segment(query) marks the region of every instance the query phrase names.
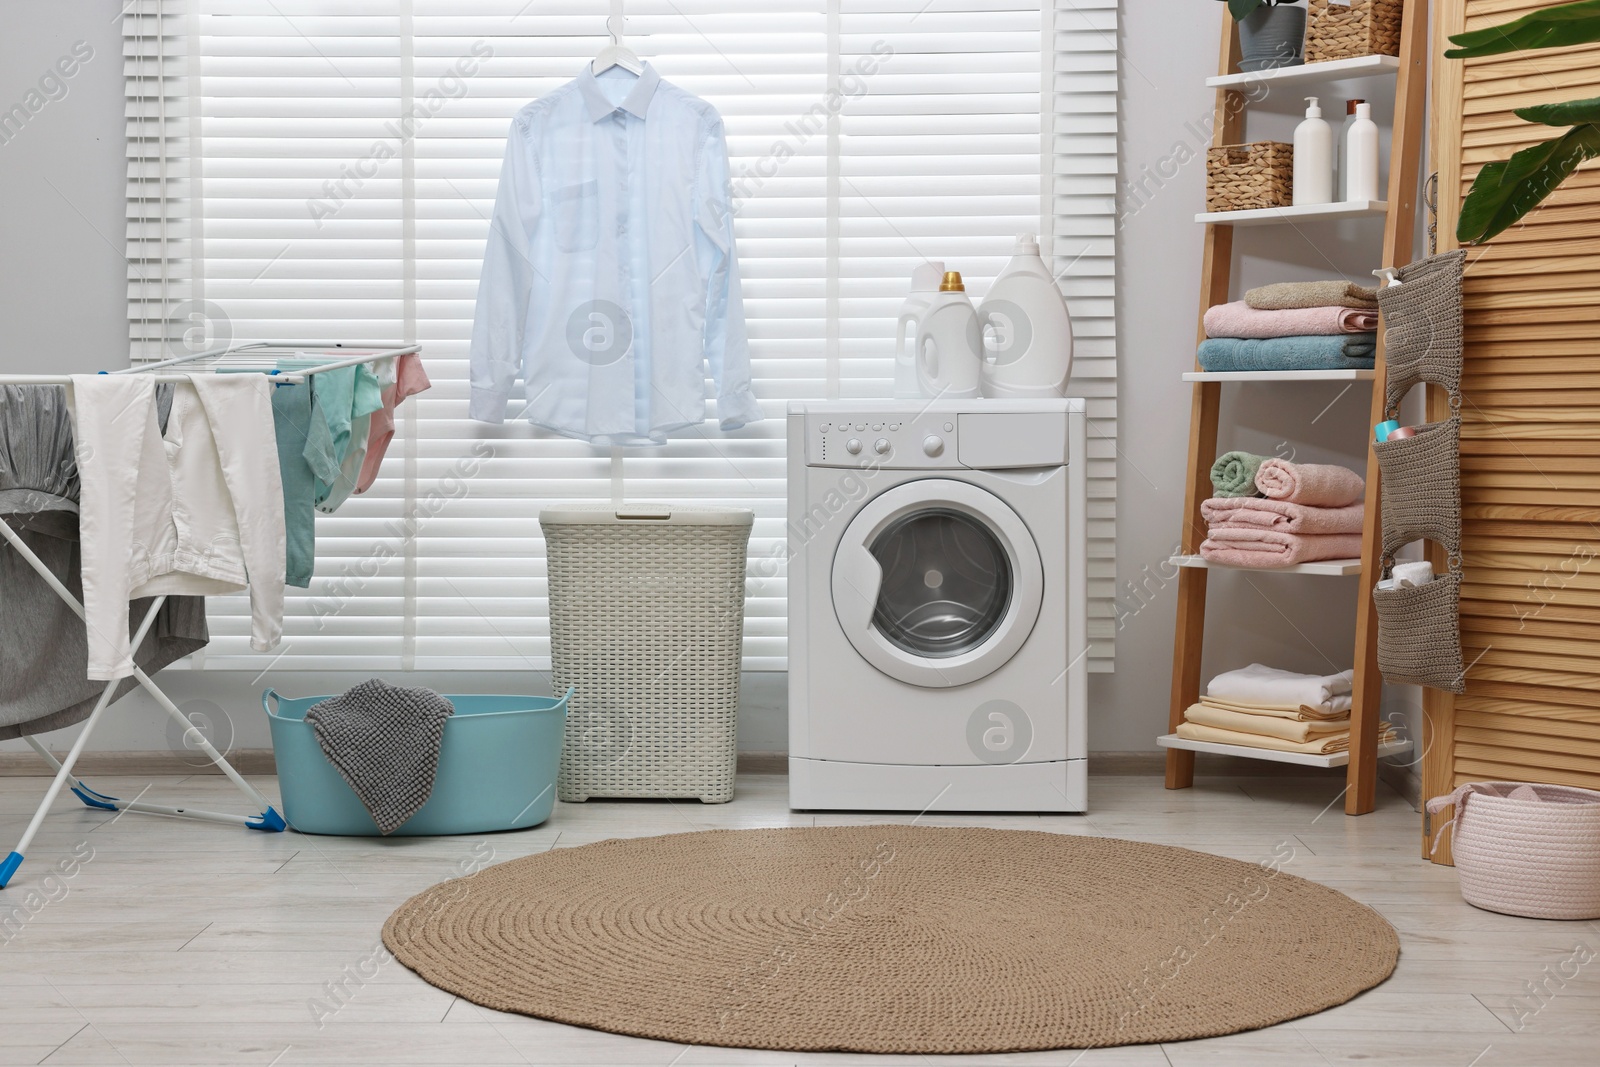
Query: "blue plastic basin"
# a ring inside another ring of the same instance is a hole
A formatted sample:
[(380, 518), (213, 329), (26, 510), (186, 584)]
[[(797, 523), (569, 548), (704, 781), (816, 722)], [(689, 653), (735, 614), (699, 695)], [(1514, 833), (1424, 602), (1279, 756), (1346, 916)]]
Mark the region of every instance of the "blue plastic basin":
[[(500, 695), (448, 695), (456, 713), (446, 722), (433, 790), (427, 803), (391, 836), (455, 835), (527, 828), (544, 822), (551, 814), (570, 692), (558, 698)], [(284, 816), (291, 829), (305, 833), (350, 836), (379, 836), (379, 830), (355, 793), (327, 760), (305, 715), (311, 706), (329, 697), (286, 698), (269, 687), (261, 697), (269, 718)]]

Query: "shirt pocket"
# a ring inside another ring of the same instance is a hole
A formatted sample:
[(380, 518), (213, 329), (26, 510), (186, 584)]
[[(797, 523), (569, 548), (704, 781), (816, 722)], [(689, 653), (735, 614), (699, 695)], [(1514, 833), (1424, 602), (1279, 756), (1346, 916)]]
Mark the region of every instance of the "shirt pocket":
[(557, 246), (563, 252), (577, 252), (593, 249), (598, 242), (599, 228), (599, 199), (597, 181), (591, 180), (558, 188), (553, 195)]

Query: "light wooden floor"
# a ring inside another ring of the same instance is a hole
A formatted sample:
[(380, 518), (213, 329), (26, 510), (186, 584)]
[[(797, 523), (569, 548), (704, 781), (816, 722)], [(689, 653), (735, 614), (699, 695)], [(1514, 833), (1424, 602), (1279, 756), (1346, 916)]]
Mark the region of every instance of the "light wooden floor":
[[(765, 1053), (634, 1040), (481, 1009), (427, 985), (396, 963), (373, 967), (381, 922), (404, 898), (492, 854), (496, 861), (607, 838), (712, 828), (885, 821), (883, 817), (792, 814), (786, 808), (786, 779), (749, 775), (731, 805), (602, 802), (560, 807), (546, 826), (513, 835), (390, 841), (261, 834), (132, 814), (114, 818), (63, 801), (48, 820), (17, 880), (0, 898), (0, 1064), (630, 1064), (681, 1067), (742, 1064), (969, 1063), (1271, 1067), (1352, 1062), (1470, 1067), (1600, 1063), (1600, 957), (1582, 966), (1536, 1014), (1520, 1019), (1510, 999), (1581, 959), (1600, 953), (1600, 925), (1521, 920), (1479, 911), (1460, 901), (1453, 871), (1423, 863), (1415, 853), (1417, 815), (1387, 791), (1374, 814), (1351, 820), (1334, 803), (1339, 785), (1295, 779), (1215, 779), (1172, 793), (1153, 778), (1092, 779), (1088, 817), (924, 817), (923, 823), (969, 823), (1121, 837), (1179, 845), (1258, 862), (1285, 842), (1295, 851), (1286, 871), (1331, 885), (1380, 910), (1401, 932), (1404, 952), (1395, 978), (1347, 1005), (1271, 1029), (1214, 1040), (1107, 1050), (985, 1057), (886, 1057)], [(157, 779), (145, 799), (244, 810), (221, 778)], [(0, 780), (0, 852), (8, 850), (45, 785), (42, 778)], [(75, 850), (91, 857), (34, 912), (5, 925), (57, 859)], [(106, 780), (92, 783), (113, 795), (136, 795), (150, 781)]]

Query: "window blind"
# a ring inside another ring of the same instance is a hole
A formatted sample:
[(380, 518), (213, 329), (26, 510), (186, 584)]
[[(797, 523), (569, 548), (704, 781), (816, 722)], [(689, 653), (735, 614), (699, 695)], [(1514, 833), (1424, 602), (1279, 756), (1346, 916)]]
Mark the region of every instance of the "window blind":
[(420, 342), (433, 389), (401, 405), (399, 431), (374, 489), (317, 520), (318, 574), (307, 593), (290, 590), (283, 646), (266, 656), (249, 652), (244, 598), (213, 598), (209, 669), (546, 669), (549, 659), (545, 566), (536, 513), (545, 503), (585, 499), (692, 500), (754, 509), (744, 651), (747, 670), (785, 666), (784, 411), (789, 400), (890, 395), (895, 320), (913, 265), (940, 257), (980, 295), (1007, 259), (1015, 233), (1041, 231), (1073, 311), (1078, 339), (1073, 388), (1090, 397), (1092, 666), (1110, 667), (1114, 587), (1115, 343), (1112, 309), (1116, 83), (1115, 0), (965, 0), (627, 0), (626, 43), (671, 81), (715, 104), (726, 121), (753, 377), (767, 420), (726, 436), (711, 421), (657, 449), (611, 450), (547, 435), (519, 422), (495, 428), (467, 420), (467, 350), (478, 276), (508, 123), (520, 106), (571, 79), (605, 42), (608, 0), (568, 0), (559, 6), (502, 0), (134, 0), (125, 17), (129, 122), (129, 297), (133, 356), (150, 359), (221, 340), (398, 338)]

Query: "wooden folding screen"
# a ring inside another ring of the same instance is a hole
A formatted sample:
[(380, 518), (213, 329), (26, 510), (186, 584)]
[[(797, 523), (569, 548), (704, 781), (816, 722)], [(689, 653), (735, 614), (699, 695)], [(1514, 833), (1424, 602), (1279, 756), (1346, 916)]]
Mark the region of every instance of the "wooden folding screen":
[[(1600, 788), (1600, 161), (1590, 161), (1518, 225), (1468, 254), (1465, 289), (1466, 340), (1461, 471), (1465, 576), (1461, 623), (1468, 684), (1460, 696), (1426, 690), (1425, 795), (1441, 795), (1462, 782), (1487, 779), (1536, 781)], [(1453, 248), (1458, 207), (1479, 167), (1560, 132), (1516, 118), (1516, 107), (1600, 96), (1600, 45), (1522, 52), (1466, 61), (1442, 59), (1448, 34), (1500, 24), (1550, 4), (1531, 0), (1438, 0), (1435, 5), (1432, 160), (1439, 176), (1439, 250)]]

